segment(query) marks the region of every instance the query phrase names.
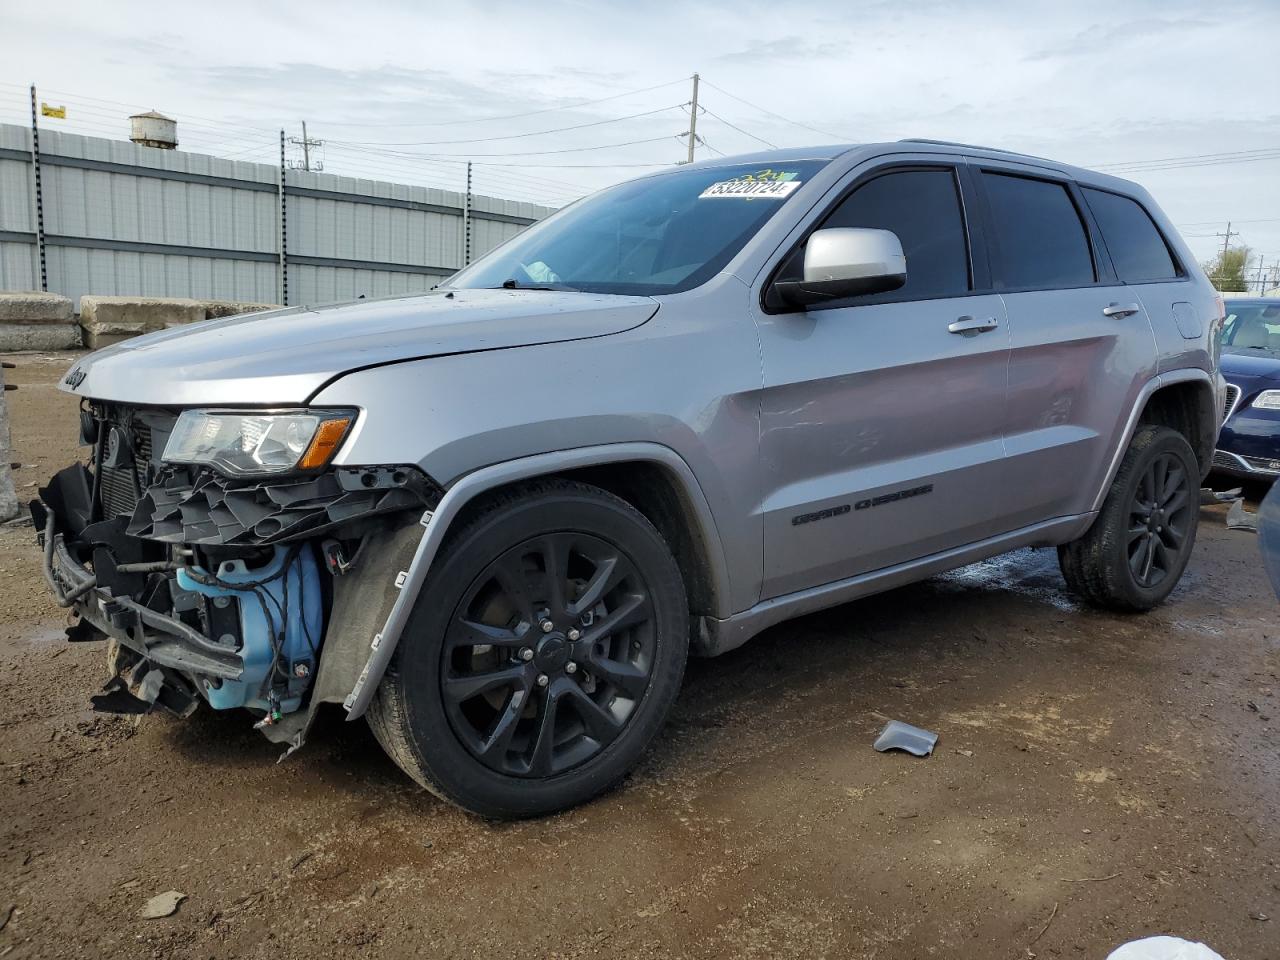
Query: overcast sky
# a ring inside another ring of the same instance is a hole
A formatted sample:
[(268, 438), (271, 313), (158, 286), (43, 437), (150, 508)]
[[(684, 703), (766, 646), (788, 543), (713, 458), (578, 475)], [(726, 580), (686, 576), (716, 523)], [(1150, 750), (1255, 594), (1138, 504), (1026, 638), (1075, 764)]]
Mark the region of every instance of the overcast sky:
[[(994, 145), (1090, 166), (1196, 157), (1122, 172), (1150, 188), (1201, 257), (1209, 256), (1228, 220), (1269, 264), (1280, 259), (1280, 7), (1278, 0), (1206, 3), (1136, 0), (1034, 3), (915, 0), (850, 0), (611, 3), (563, 0), (428, 3), (393, 0), (285, 2), (0, 2), (0, 120), (25, 121), (27, 83), (38, 83), (41, 100), (68, 106), (68, 120), (42, 120), (49, 127), (104, 136), (127, 136), (127, 113), (152, 106), (178, 119), (182, 148), (269, 162), (278, 158), (278, 129), (297, 137), (304, 118), (330, 172), (453, 187), (461, 184), (459, 156), (475, 159), (476, 192), (559, 202), (656, 165), (682, 159), (690, 74), (703, 75), (700, 157), (777, 145), (925, 137)], [(1210, 155), (1249, 153), (1262, 158), (1225, 163)]]

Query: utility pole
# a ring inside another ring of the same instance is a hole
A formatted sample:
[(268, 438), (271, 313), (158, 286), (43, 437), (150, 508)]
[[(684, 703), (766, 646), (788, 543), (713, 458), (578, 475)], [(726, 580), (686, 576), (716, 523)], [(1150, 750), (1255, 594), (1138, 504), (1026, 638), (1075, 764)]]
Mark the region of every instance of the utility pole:
[(1225, 233), (1217, 233), (1216, 236), (1221, 237), (1224, 239), (1222, 252), (1224, 257), (1230, 246), (1230, 241), (1233, 236), (1239, 236), (1239, 232), (1233, 232), (1231, 229), (1231, 222), (1228, 220), (1226, 231)]
[(693, 163), (695, 158), (695, 149), (697, 141), (696, 126), (698, 111), (699, 75), (695, 72), (692, 78), (692, 95), (690, 117), (690, 123), (688, 135), (687, 163)]
[(1258, 293), (1260, 297), (1264, 291), (1264, 266), (1265, 258), (1260, 255), (1257, 271)]
[[(292, 165), (294, 169), (301, 169), (310, 173), (313, 169), (310, 157), (311, 147), (321, 147), (325, 144), (323, 140), (308, 138), (306, 122), (301, 120), (302, 138), (289, 138), (289, 143), (302, 147), (303, 155), (303, 160), (300, 165), (295, 161)], [(319, 171), (323, 169), (323, 164), (318, 161), (313, 170)]]

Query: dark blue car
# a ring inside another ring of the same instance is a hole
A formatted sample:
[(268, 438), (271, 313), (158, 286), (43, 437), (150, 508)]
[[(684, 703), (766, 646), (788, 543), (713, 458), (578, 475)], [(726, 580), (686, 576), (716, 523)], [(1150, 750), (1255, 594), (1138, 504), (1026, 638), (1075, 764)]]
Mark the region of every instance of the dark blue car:
[(1221, 371), (1227, 382), (1226, 415), (1213, 462), (1214, 470), (1234, 477), (1270, 481), (1280, 475), (1280, 299), (1231, 299), (1226, 301), (1227, 316), (1222, 333)]

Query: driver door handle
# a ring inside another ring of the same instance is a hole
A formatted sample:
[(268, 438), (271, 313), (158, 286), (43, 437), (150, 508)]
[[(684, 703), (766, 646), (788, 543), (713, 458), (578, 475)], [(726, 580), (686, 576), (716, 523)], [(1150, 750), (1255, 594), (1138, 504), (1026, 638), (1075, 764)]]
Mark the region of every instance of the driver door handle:
[(1123, 318), (1140, 312), (1141, 308), (1139, 304), (1134, 303), (1124, 304), (1112, 303), (1103, 309), (1104, 316), (1112, 318)]
[(949, 324), (947, 329), (950, 333), (970, 336), (995, 330), (999, 325), (995, 317), (976, 318), (971, 316), (963, 316)]

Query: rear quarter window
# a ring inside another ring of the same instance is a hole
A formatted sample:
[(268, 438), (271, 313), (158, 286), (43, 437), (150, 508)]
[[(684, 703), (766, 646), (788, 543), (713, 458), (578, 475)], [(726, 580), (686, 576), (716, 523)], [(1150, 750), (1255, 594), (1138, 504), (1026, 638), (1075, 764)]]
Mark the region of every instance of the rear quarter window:
[(1164, 238), (1145, 209), (1131, 198), (1101, 190), (1084, 188), (1083, 193), (1101, 232), (1119, 279), (1125, 282), (1138, 282), (1173, 279), (1180, 275)]

